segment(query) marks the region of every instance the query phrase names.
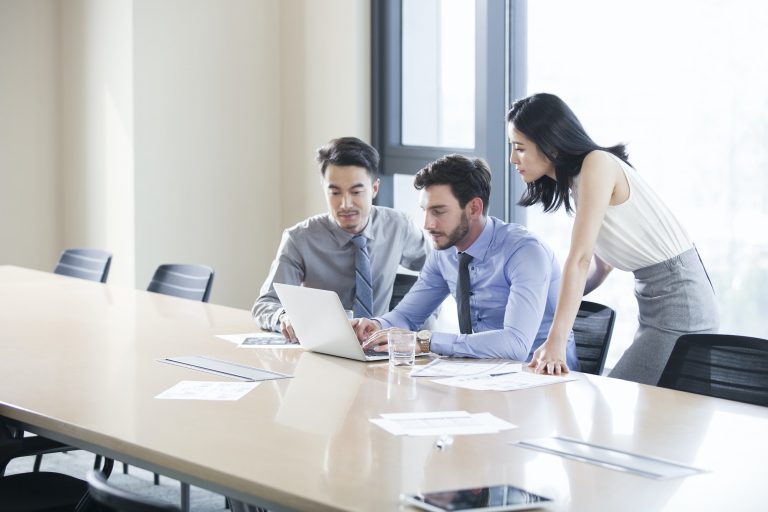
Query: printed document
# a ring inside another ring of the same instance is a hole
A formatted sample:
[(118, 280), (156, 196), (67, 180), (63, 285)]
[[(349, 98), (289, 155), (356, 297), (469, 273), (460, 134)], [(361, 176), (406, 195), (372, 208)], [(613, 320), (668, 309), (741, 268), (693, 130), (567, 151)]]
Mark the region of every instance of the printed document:
[(426, 365), (420, 366), (414, 366), (410, 374), (411, 377), (443, 377), (466, 376), (497, 376), (501, 374), (513, 373), (522, 371), (522, 363), (502, 362), (490, 363), (486, 362), (464, 361), (457, 361), (442, 359), (437, 359)]
[(251, 333), (224, 335), (217, 335), (217, 337), (238, 345), (238, 348), (301, 348), (301, 344), (288, 341), (281, 333), (271, 332), (255, 332)]
[(450, 386), (475, 390), (510, 391), (566, 382), (576, 380), (576, 378), (567, 375), (563, 376), (544, 375), (521, 371), (521, 372), (491, 375), (469, 376), (460, 376), (443, 379), (432, 380), (432, 382)]
[(516, 426), (488, 413), (471, 414), (465, 411), (445, 411), (443, 412), (404, 413), (389, 413), (381, 414), (381, 418), (373, 418), (369, 420), (394, 435), (424, 436), (459, 435), (497, 433), (502, 430), (516, 428)]
[(257, 386), (260, 382), (222, 382), (200, 381), (182, 381), (158, 395), (154, 398), (161, 399), (204, 400), (226, 400), (231, 401), (238, 400)]

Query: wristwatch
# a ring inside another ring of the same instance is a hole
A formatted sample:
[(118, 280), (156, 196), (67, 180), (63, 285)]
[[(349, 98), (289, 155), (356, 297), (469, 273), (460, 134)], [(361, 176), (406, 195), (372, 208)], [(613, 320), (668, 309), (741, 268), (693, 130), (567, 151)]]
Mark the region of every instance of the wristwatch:
[(431, 331), (424, 329), (426, 330), (421, 330), (416, 333), (416, 340), (420, 350), (420, 353), (429, 353), (431, 346), (431, 339), (432, 335)]

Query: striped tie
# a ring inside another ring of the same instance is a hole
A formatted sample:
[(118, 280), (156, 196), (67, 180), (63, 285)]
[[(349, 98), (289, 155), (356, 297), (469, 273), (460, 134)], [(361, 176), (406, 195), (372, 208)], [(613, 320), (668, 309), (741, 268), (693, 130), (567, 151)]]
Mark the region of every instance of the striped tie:
[(352, 238), (352, 242), (357, 248), (355, 263), (355, 291), (354, 316), (369, 318), (373, 317), (373, 295), (371, 269), (370, 257), (367, 246), (367, 239), (362, 235), (357, 235)]

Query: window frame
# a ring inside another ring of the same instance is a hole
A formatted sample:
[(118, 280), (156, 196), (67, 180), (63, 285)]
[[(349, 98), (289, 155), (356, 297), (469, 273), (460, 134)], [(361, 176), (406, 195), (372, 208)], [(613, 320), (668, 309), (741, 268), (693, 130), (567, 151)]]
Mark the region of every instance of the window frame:
[(475, 147), (471, 149), (427, 146), (406, 146), (401, 143), (402, 82), (401, 61), (402, 37), (402, 0), (372, 0), (372, 143), (379, 151), (381, 158), (380, 171), (382, 183), (376, 204), (390, 206), (394, 205), (393, 174), (414, 174), (428, 163), (446, 154), (457, 153), (472, 157), (481, 157), (488, 161), (492, 174), (492, 187), (489, 213), (504, 220), (525, 224), (525, 210), (514, 204), (523, 191), (522, 181), (509, 174), (509, 155), (504, 114), (513, 99), (525, 95), (526, 79), (526, 0), (476, 0)]

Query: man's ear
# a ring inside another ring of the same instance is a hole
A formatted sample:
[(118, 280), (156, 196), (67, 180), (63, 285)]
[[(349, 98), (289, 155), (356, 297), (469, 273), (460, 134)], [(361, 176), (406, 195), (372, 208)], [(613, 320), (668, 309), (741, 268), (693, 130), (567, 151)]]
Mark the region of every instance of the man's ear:
[(377, 178), (372, 184), (372, 198), (375, 198), (377, 195), (379, 190), (380, 180)]
[(474, 218), (479, 217), (483, 215), (483, 211), (484, 205), (482, 199), (479, 197), (474, 197), (468, 204), (470, 208), (469, 211), (470, 215)]

